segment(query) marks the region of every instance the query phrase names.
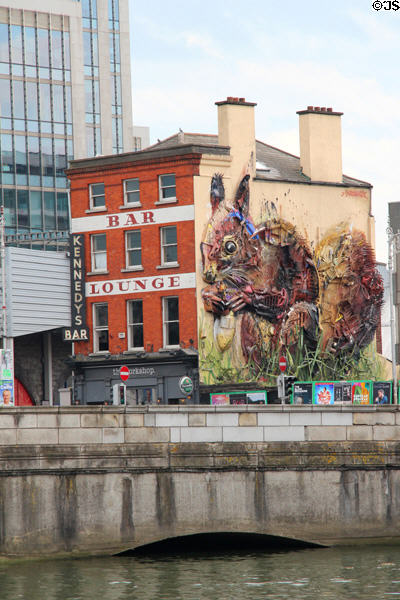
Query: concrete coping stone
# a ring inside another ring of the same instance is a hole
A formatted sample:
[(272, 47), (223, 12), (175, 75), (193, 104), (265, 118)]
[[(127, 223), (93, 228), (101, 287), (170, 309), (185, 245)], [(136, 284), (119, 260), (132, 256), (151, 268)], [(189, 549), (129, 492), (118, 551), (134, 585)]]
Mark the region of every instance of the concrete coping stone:
[(375, 405), (356, 406), (352, 405), (332, 405), (328, 406), (308, 405), (228, 405), (224, 406), (202, 405), (168, 406), (151, 405), (147, 406), (98, 406), (79, 405), (63, 407), (57, 406), (52, 407), (44, 406), (31, 406), (0, 408), (0, 415), (17, 415), (38, 414), (42, 415), (51, 414), (100, 414), (144, 414), (159, 413), (163, 414), (174, 413), (185, 413), (189, 414), (204, 413), (241, 413), (245, 412), (254, 413), (332, 413), (395, 413), (400, 412), (400, 405), (379, 406)]

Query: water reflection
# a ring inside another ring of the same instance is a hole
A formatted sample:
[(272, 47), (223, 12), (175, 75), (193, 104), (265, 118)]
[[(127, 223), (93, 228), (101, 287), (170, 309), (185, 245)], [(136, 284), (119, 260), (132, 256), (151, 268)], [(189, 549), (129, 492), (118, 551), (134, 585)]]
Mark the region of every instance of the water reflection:
[(94, 559), (44, 561), (0, 564), (0, 600), (15, 600), (19, 598), (30, 600), (117, 600), (139, 599), (144, 600), (253, 600), (263, 598), (282, 600), (288, 599), (311, 600), (323, 599), (348, 600), (371, 600), (400, 596), (400, 547), (372, 547), (365, 547), (301, 550), (277, 553), (233, 551), (215, 554), (210, 551), (194, 554), (118, 557)]

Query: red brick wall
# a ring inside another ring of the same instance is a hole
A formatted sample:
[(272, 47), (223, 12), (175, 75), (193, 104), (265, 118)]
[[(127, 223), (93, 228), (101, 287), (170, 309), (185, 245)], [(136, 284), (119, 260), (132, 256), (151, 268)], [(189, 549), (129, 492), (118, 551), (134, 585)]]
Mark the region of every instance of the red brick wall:
[[(111, 168), (103, 168), (99, 158), (97, 170), (80, 171), (76, 168), (69, 171), (71, 187), (71, 214), (72, 218), (109, 214), (127, 214), (137, 211), (152, 210), (163, 207), (173, 212), (177, 206), (193, 205), (193, 176), (198, 174), (199, 156), (189, 155), (151, 163), (115, 165)], [(107, 236), (107, 264), (108, 274), (95, 274), (86, 276), (87, 282), (129, 279), (141, 277), (174, 275), (195, 272), (194, 221), (179, 222), (175, 221), (164, 225), (177, 225), (178, 258), (179, 268), (156, 269), (161, 262), (160, 233), (161, 224), (103, 230)], [(162, 315), (162, 297), (170, 295), (179, 297), (180, 339), (185, 347), (192, 344), (197, 348), (197, 316), (195, 288), (114, 295), (105, 295), (87, 298), (86, 302), (87, 324), (90, 329), (90, 342), (75, 342), (75, 353), (90, 354), (93, 350), (92, 319), (92, 306), (94, 302), (107, 302), (109, 319), (109, 349), (111, 354), (117, 354), (128, 349), (127, 319), (126, 301), (130, 299), (143, 299), (144, 345), (150, 344), (155, 352), (163, 346)], [(143, 271), (121, 272), (125, 267), (125, 230), (141, 229)], [(159, 200), (158, 176), (165, 173), (175, 173), (177, 203), (161, 205), (154, 204)], [(123, 180), (139, 178), (141, 208), (120, 208), (123, 204)], [(89, 213), (89, 184), (101, 182), (105, 184), (105, 211)], [(91, 271), (90, 235), (100, 230), (85, 233), (85, 264), (87, 273)], [(125, 340), (118, 337), (119, 332), (126, 332)]]

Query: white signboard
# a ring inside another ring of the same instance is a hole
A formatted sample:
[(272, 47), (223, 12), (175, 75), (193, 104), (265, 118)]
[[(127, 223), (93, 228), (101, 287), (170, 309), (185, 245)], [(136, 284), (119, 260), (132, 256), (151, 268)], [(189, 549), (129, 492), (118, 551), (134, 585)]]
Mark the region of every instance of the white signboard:
[(166, 291), (195, 288), (195, 273), (179, 273), (181, 274), (132, 278), (127, 278), (116, 280), (111, 280), (86, 283), (86, 297), (108, 296), (122, 294), (131, 294), (147, 292)]
[(77, 233), (108, 230), (112, 229), (125, 228), (158, 224), (164, 224), (194, 220), (194, 205), (174, 206), (176, 205), (152, 210), (142, 210), (128, 211), (115, 214), (105, 214), (76, 218), (72, 218), (72, 233)]

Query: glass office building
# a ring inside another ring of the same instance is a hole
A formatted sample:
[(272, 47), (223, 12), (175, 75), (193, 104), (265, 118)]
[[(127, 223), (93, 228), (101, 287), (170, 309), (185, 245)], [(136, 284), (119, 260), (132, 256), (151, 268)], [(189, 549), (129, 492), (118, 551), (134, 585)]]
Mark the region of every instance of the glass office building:
[[(132, 122), (128, 0), (41, 0), (40, 10), (33, 10), (32, 0), (13, 0), (5, 6), (0, 6), (0, 108), (1, 204), (5, 208), (6, 236), (14, 236), (17, 244), (21, 236), (44, 232), (67, 232), (69, 227), (68, 189), (64, 171), (71, 159), (132, 150), (134, 142)], [(32, 243), (33, 248), (43, 248), (43, 241)]]

